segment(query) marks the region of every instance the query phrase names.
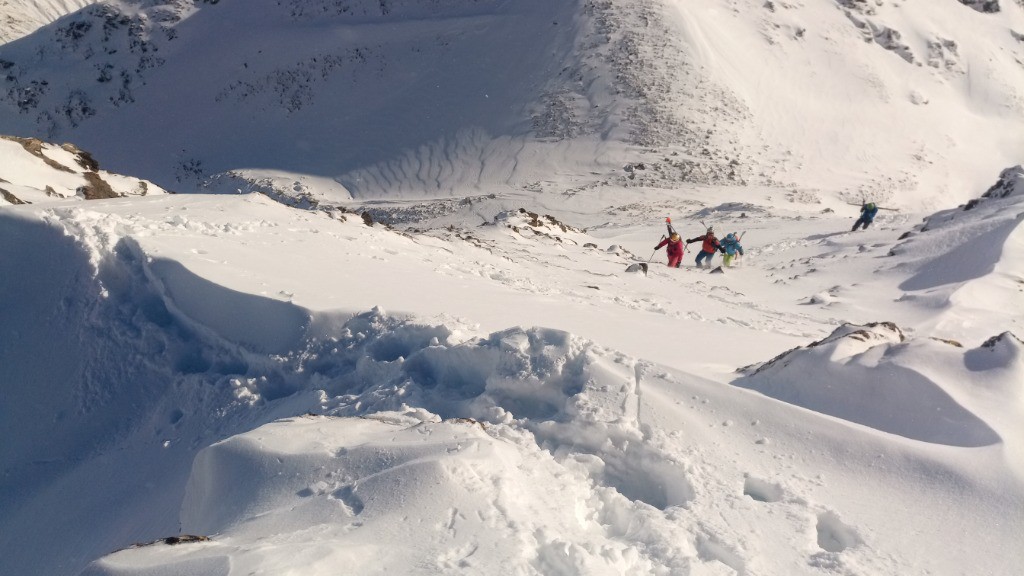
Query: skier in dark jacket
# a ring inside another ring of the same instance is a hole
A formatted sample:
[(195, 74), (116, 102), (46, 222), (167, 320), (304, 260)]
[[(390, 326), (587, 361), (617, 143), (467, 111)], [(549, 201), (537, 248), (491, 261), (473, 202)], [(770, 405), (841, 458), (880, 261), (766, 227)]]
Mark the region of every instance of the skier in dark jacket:
[(702, 250), (696, 255), (696, 266), (702, 267), (702, 263), (705, 259), (708, 262), (703, 267), (710, 267), (711, 262), (716, 250), (726, 252), (717, 239), (714, 234), (713, 227), (708, 227), (705, 235), (689, 239), (685, 242), (688, 244), (702, 240)]
[(684, 252), (683, 244), (680, 237), (677, 233), (673, 232), (669, 237), (662, 240), (655, 248), (655, 251), (667, 245), (668, 266), (679, 268)]
[(878, 208), (875, 203), (866, 203), (862, 205), (860, 210), (861, 214), (859, 218), (853, 226), (852, 231), (856, 231), (862, 225), (864, 230), (872, 223), (874, 218), (878, 211)]

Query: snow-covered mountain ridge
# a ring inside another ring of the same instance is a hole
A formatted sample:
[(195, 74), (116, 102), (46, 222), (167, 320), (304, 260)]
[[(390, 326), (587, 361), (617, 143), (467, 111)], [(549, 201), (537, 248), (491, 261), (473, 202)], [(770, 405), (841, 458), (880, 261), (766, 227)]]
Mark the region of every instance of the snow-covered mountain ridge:
[(174, 191), (271, 189), (320, 201), (497, 193), (543, 188), (551, 171), (563, 173), (584, 191), (608, 185), (668, 188), (686, 184), (763, 185), (804, 203), (833, 195), (858, 201), (863, 193), (897, 206), (939, 208), (938, 196), (962, 203), (1001, 170), (1021, 161), (1024, 108), (1024, 11), (1018, 3), (910, 3), (819, 0), (800, 2), (649, 0), (625, 3), (591, 0), (530, 1), (320, 2), (126, 0), (97, 3), (0, 47), (5, 89), (0, 92), (0, 133), (74, 142), (118, 172), (136, 174)]

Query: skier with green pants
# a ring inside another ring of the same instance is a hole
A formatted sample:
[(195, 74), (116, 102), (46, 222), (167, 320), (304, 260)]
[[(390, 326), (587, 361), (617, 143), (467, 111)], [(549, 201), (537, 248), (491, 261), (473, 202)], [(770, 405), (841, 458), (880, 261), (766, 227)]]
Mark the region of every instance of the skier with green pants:
[(726, 267), (731, 267), (733, 259), (737, 254), (741, 256), (744, 254), (742, 246), (736, 233), (730, 233), (721, 241), (721, 245), (725, 250), (725, 254), (723, 257), (723, 262)]

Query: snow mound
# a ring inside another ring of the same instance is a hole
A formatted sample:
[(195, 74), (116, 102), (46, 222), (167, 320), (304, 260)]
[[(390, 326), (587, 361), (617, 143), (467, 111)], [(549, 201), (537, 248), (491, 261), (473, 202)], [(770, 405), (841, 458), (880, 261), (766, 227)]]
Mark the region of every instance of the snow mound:
[[(523, 451), (507, 438), (488, 433), (480, 424), (468, 421), (421, 421), (420, 416), (409, 413), (382, 413), (362, 419), (307, 416), (278, 421), (211, 446), (197, 456), (182, 512), (182, 530), (210, 535), (210, 539), (174, 549), (156, 546), (127, 549), (96, 561), (86, 575), (177, 574), (186, 566), (210, 575), (284, 570), (300, 564), (307, 575), (335, 573), (339, 565), (358, 574), (385, 574), (416, 567), (416, 573), (442, 573), (454, 570), (518, 573), (565, 573), (571, 567), (586, 573), (620, 573), (652, 570), (651, 563), (624, 543), (608, 538), (600, 526), (585, 514), (590, 493), (542, 451)], [(380, 543), (397, 539), (405, 545), (382, 550)], [(535, 485), (546, 485), (547, 490), (531, 490)]]
[[(304, 388), (320, 388), (318, 412), (335, 418), (312, 415), (282, 420), (212, 445), (197, 455), (182, 507), (181, 531), (212, 537), (209, 541), (168, 552), (161, 546), (128, 549), (95, 562), (85, 574), (170, 574), (184, 566), (218, 574), (226, 566), (259, 566), (269, 557), (286, 558), (291, 566), (297, 557), (312, 575), (344, 562), (362, 573), (388, 573), (432, 558), (438, 568), (479, 565), (483, 572), (500, 565), (522, 573), (556, 573), (571, 565), (587, 573), (646, 571), (667, 560), (658, 552), (636, 554), (618, 527), (635, 514), (687, 505), (695, 496), (684, 465), (657, 441), (645, 442), (639, 423), (637, 389), (643, 368), (632, 359), (557, 330), (515, 328), (457, 344), (446, 329), (419, 325), (375, 310), (349, 319), (334, 338), (311, 343), (294, 356), (307, 380)], [(412, 544), (385, 556), (365, 553), (366, 546), (396, 538)], [(398, 527), (393, 520), (398, 513), (408, 518)], [(550, 488), (544, 491), (521, 488), (540, 485)], [(262, 398), (254, 406), (271, 406)]]
[[(316, 399), (306, 393), (289, 354), (276, 355), (285, 348), (302, 348), (308, 317), (303, 309), (267, 298), (260, 298), (201, 283), (167, 261), (147, 259), (134, 238), (124, 237), (128, 220), (85, 210), (78, 204), (47, 209), (47, 222), (25, 217), (19, 208), (3, 212), (0, 239), (7, 253), (0, 263), (0, 312), (3, 333), (0, 360), (4, 368), (4, 401), (0, 407), (0, 434), (7, 438), (46, 438), (46, 442), (22, 441), (0, 445), (0, 467), (4, 472), (2, 532), (19, 531), (26, 542), (64, 542), (62, 552), (43, 562), (31, 545), (5, 552), (7, 566), (34, 566), (38, 573), (64, 573), (130, 541), (150, 540), (177, 532), (176, 516), (192, 459), (201, 447), (279, 417), (316, 407)], [(116, 505), (82, 496), (97, 486), (106, 486), (119, 497)], [(116, 531), (76, 539), (77, 525), (119, 526)], [(43, 528), (37, 520), (45, 509), (61, 508), (61, 525)], [(213, 310), (208, 324), (189, 315)], [(235, 324), (225, 315), (231, 311), (249, 318)], [(168, 215), (169, 226), (188, 225)], [(199, 297), (219, 299), (220, 309)], [(255, 317), (264, 322), (250, 335)]]
[(911, 346), (903, 332), (892, 323), (874, 323), (861, 326), (845, 324), (823, 340), (787, 352), (762, 365), (745, 369), (746, 374), (732, 383), (737, 386), (751, 389), (779, 400), (885, 432), (920, 441), (953, 446), (983, 446), (1000, 442), (1001, 438), (987, 423), (958, 402), (957, 380), (923, 375), (914, 365), (916, 356), (962, 356), (963, 352), (955, 346), (935, 341), (927, 341)]
[[(304, 417), (275, 422), (205, 449), (196, 460), (182, 512), (183, 531), (217, 535), (214, 540), (226, 540), (234, 569), (246, 565), (264, 569), (265, 550), (253, 551), (246, 543), (256, 541), (288, 553), (276, 554), (292, 563), (298, 558), (309, 574), (340, 564), (360, 574), (379, 573), (431, 559), (439, 571), (462, 563), (473, 566), (473, 549), (505, 566), (528, 570), (536, 543), (538, 510), (562, 510), (560, 531), (576, 532), (571, 503), (587, 496), (551, 475), (551, 460), (527, 462), (514, 445), (489, 436), (481, 425), (470, 422), (424, 422), (406, 415), (386, 413), (363, 419)], [(407, 546), (378, 554), (351, 554), (355, 543), (363, 545), (395, 536), (397, 531)], [(542, 497), (519, 488), (539, 481), (560, 489)], [(402, 527), (393, 525), (395, 514), (412, 514)], [(211, 546), (197, 555), (222, 555), (224, 551)]]

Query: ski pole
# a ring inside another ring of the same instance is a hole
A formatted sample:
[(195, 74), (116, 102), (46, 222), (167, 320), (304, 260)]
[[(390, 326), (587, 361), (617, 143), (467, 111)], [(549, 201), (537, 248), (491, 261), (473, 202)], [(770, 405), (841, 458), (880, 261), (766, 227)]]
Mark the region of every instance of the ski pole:
[[(652, 253), (651, 257), (649, 258), (648, 263), (651, 263), (653, 260), (653, 258), (657, 251), (657, 247)], [(664, 240), (666, 238), (665, 237), (663, 234), (660, 240)]]

